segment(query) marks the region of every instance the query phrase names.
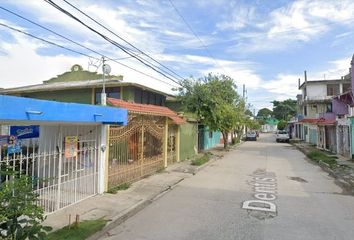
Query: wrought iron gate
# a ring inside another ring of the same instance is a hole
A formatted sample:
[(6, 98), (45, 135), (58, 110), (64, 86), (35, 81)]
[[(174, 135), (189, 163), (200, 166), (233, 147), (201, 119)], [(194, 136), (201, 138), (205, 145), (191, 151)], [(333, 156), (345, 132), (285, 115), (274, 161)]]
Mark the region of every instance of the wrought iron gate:
[(160, 117), (139, 115), (130, 115), (129, 118), (128, 125), (123, 127), (111, 126), (109, 132), (109, 153), (108, 188), (119, 185), (123, 183), (131, 182), (139, 179), (143, 177), (154, 173), (163, 168), (163, 147), (164, 117)]
[[(40, 138), (26, 139), (21, 140), (21, 151), (18, 153), (9, 154), (7, 147), (0, 147), (0, 169), (8, 169), (16, 171), (17, 173), (29, 176), (32, 180), (32, 186), (35, 192), (39, 193), (39, 205), (43, 207), (46, 213), (50, 213), (97, 194), (98, 188), (98, 159), (99, 133), (97, 126), (40, 126)], [(66, 152), (65, 137), (69, 136), (74, 136), (77, 141), (72, 145), (74, 148), (70, 155)], [(0, 177), (0, 183), (11, 180), (14, 175), (4, 173)]]

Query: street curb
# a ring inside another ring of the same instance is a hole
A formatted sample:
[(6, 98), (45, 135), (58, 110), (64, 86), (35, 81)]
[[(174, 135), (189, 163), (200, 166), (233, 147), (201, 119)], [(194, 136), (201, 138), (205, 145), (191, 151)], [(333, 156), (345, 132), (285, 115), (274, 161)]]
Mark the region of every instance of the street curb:
[[(200, 171), (204, 168), (208, 166), (218, 160), (224, 157), (224, 155), (220, 157), (218, 156), (214, 156), (207, 162), (200, 166), (196, 167), (195, 172), (194, 170), (192, 174), (194, 175)], [(238, 146), (242, 145), (245, 141), (241, 141), (241, 142), (231, 146), (229, 151), (235, 150)]]
[(88, 238), (86, 239), (89, 240), (97, 240), (104, 236), (106, 233), (118, 226), (145, 208), (168, 192), (173, 189), (181, 182), (186, 178), (180, 178), (180, 179), (152, 196), (152, 197), (136, 204), (125, 210), (123, 214), (114, 218), (109, 222), (107, 224), (101, 231), (97, 232)]
[[(104, 236), (108, 232), (121, 224), (127, 220), (131, 217), (132, 217), (142, 210), (161, 197), (168, 192), (172, 190), (181, 182), (186, 178), (182, 177), (180, 179), (157, 193), (150, 198), (143, 201), (137, 203), (126, 210), (119, 216), (116, 217), (112, 219), (107, 224), (101, 231), (97, 232), (88, 238), (86, 239), (89, 240), (97, 240)], [(207, 166), (208, 166), (224, 156), (220, 157), (216, 156), (217, 157), (212, 157), (208, 162), (200, 166), (198, 166), (192, 174), (194, 175), (198, 172), (200, 171)], [(241, 142), (235, 145), (234, 145), (232, 150), (240, 145), (244, 143), (245, 142)]]
[(317, 165), (317, 166), (321, 167), (322, 170), (326, 172), (332, 177), (333, 177), (336, 184), (348, 193), (352, 195), (354, 195), (354, 184), (352, 184), (339, 176), (330, 168), (329, 164), (326, 163), (322, 161), (320, 161), (317, 163), (306, 156), (307, 153), (305, 149), (300, 147), (296, 144), (293, 144), (293, 147), (294, 146), (305, 155), (305, 159), (313, 164)]

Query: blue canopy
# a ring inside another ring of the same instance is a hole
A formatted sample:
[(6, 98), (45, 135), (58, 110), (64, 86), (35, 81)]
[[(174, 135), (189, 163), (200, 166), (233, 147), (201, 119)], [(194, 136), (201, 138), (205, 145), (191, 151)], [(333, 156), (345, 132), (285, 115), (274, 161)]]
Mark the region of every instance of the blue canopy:
[(20, 97), (0, 95), (0, 122), (9, 121), (54, 122), (90, 123), (114, 124), (125, 125), (127, 124), (127, 110), (121, 108), (101, 106), (91, 105), (86, 104), (68, 103), (59, 102)]

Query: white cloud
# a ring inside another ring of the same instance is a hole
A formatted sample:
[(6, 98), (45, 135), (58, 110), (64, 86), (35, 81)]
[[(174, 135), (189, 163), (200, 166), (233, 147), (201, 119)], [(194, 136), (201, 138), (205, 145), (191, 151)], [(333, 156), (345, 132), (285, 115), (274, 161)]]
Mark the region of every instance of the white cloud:
[(278, 74), (276, 78), (274, 80), (263, 82), (262, 87), (265, 90), (270, 93), (272, 93), (276, 94), (278, 98), (282, 99), (282, 100), (290, 98), (295, 98), (295, 96), (299, 93), (298, 86), (298, 75), (294, 75)]
[(28, 85), (38, 84), (45, 80), (67, 71), (74, 63), (78, 63), (84, 66), (87, 64), (86, 58), (80, 57), (71, 57), (60, 54), (56, 56), (41, 56), (36, 52), (38, 48), (42, 46), (42, 44), (27, 38), (20, 35), (14, 35), (17, 43), (10, 44), (6, 44), (4, 48), (8, 51), (6, 55), (0, 55), (0, 71), (2, 75), (0, 82), (0, 87), (5, 88)]
[(319, 80), (324, 79), (339, 79), (343, 76), (349, 73), (350, 64), (352, 56), (347, 56), (349, 57), (346, 57), (328, 62), (328, 66), (329, 65), (328, 69), (318, 71), (313, 73), (310, 71), (308, 74), (308, 79), (315, 79)]
[[(261, 19), (257, 18), (248, 18), (248, 24), (253, 26), (257, 29), (249, 32), (237, 32), (234, 39), (238, 40), (238, 45), (232, 47), (233, 50), (249, 52), (276, 50), (282, 50), (296, 45), (300, 42), (307, 42), (319, 38), (324, 34), (335, 28), (338, 24), (347, 26), (351, 26), (354, 21), (354, 2), (351, 0), (329, 0), (325, 1), (319, 0), (301, 0), (291, 2), (287, 5), (276, 9), (269, 13), (266, 17)], [(242, 21), (239, 21), (239, 26), (243, 26)], [(236, 26), (234, 30), (238, 30)], [(241, 16), (242, 11), (239, 12)], [(252, 15), (257, 14), (253, 12)]]
[(242, 6), (237, 4), (233, 10), (232, 11), (231, 16), (228, 16), (227, 19), (217, 24), (217, 28), (221, 30), (231, 29), (234, 30), (238, 30), (243, 28), (247, 26), (247, 24), (248, 24), (254, 20), (255, 14), (255, 9), (254, 7), (246, 6)]

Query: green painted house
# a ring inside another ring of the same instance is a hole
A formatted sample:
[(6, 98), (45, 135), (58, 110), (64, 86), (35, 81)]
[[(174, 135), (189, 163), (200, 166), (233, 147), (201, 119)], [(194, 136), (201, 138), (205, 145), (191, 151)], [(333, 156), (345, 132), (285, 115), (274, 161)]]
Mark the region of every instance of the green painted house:
[[(84, 70), (80, 65), (74, 65), (71, 70), (48, 80), (42, 82), (44, 84), (33, 85), (7, 89), (1, 89), (0, 94), (13, 95), (32, 98), (65, 102), (72, 102), (88, 104), (99, 104), (100, 102), (103, 82), (101, 74)], [(105, 89), (107, 97), (124, 100), (130, 102), (163, 106), (165, 105), (166, 97), (170, 95), (148, 87), (135, 83), (123, 82), (123, 76), (106, 76)]]

